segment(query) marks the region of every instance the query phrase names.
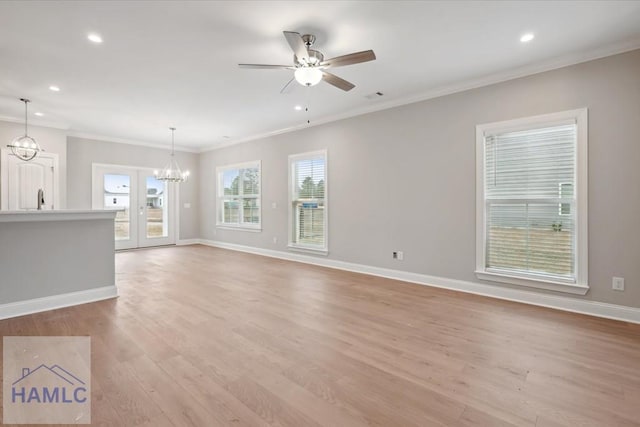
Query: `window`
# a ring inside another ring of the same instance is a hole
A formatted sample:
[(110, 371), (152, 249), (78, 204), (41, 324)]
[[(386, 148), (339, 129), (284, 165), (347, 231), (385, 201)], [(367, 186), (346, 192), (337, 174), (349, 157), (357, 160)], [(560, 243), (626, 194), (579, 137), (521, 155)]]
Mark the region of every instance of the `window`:
[(327, 253), (327, 226), (328, 222), (327, 199), (327, 162), (326, 151), (315, 152), (289, 156), (290, 210), (289, 214), (290, 224), (290, 235), (289, 246), (293, 248)]
[(260, 198), (261, 176), (261, 169), (259, 161), (244, 163), (217, 168), (217, 184), (218, 213), (217, 226), (230, 227), (243, 229), (260, 230), (261, 220)]
[[(572, 199), (573, 193), (573, 183), (559, 183), (559, 192), (558, 196), (561, 200), (566, 199)], [(559, 209), (559, 215), (571, 215), (571, 203), (560, 203), (558, 207)]]
[(476, 274), (481, 279), (585, 295), (588, 290), (587, 272), (587, 110), (583, 109), (477, 126), (477, 245)]

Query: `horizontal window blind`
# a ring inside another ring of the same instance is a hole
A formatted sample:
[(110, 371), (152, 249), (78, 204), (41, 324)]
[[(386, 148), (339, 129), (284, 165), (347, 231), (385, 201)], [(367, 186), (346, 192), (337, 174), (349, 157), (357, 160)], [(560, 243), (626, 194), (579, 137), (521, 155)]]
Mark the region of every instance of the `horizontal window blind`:
[(326, 157), (324, 153), (318, 153), (307, 156), (296, 156), (291, 164), (292, 172), (292, 183), (291, 194), (293, 218), (293, 235), (292, 244), (323, 249), (326, 245), (326, 207), (325, 198), (326, 176)]
[(486, 253), (486, 269), (513, 271), (564, 279), (570, 281), (575, 280), (576, 240), (576, 202), (575, 198), (577, 127), (574, 123), (520, 131), (485, 135), (485, 165)]
[(255, 227), (260, 225), (260, 167), (258, 162), (254, 164), (249, 164), (241, 166), (229, 166), (218, 169), (218, 203), (219, 208), (218, 219), (218, 224), (237, 226), (242, 226)]

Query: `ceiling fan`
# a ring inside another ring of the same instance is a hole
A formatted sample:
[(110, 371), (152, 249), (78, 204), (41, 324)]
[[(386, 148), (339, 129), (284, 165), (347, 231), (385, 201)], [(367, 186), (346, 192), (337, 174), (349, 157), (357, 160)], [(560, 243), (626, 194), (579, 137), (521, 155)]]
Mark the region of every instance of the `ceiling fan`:
[(294, 53), (293, 65), (239, 64), (240, 68), (263, 69), (279, 69), (294, 70), (294, 77), (282, 88), (281, 93), (287, 93), (291, 88), (294, 80), (305, 86), (312, 86), (317, 84), (322, 80), (340, 89), (347, 91), (353, 89), (355, 85), (325, 70), (331, 68), (355, 64), (375, 60), (376, 56), (372, 50), (358, 52), (324, 60), (324, 55), (317, 50), (311, 49), (315, 41), (315, 36), (310, 34), (301, 35), (297, 32), (283, 31), (284, 35)]

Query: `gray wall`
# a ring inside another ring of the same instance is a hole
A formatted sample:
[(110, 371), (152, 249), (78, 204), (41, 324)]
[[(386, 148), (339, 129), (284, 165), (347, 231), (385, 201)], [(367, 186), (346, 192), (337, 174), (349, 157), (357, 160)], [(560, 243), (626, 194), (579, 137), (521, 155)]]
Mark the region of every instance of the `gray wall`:
[[(66, 131), (57, 129), (29, 125), (28, 131), (30, 136), (34, 138), (46, 152), (58, 154), (59, 158), (59, 179), (60, 193), (59, 197), (60, 203), (59, 209), (64, 209), (66, 206), (66, 192), (67, 188), (66, 179), (67, 174), (66, 169), (67, 148), (66, 139)], [(24, 134), (24, 124), (2, 121), (0, 121), (0, 148), (6, 148), (6, 144), (10, 142), (16, 137)]]
[[(71, 209), (91, 209), (92, 197), (92, 164), (96, 163), (153, 168), (161, 169), (169, 160), (169, 150), (159, 149), (141, 146), (70, 137), (67, 141), (67, 173), (68, 189), (67, 206)], [(187, 169), (192, 173), (189, 182), (180, 184), (179, 191), (179, 199), (180, 239), (191, 239), (199, 237), (199, 210), (198, 205), (199, 187), (198, 154), (180, 152), (176, 152), (176, 158), (181, 168)], [(184, 208), (185, 203), (191, 203), (191, 208)]]
[(0, 300), (0, 304), (15, 302), (115, 285), (114, 238), (113, 219), (84, 219), (82, 220), (15, 222), (0, 222)]
[[(584, 107), (589, 107), (589, 294), (582, 298), (636, 307), (640, 307), (640, 137), (640, 50), (418, 103), (207, 152), (200, 156), (200, 174), (201, 234), (203, 238), (263, 248), (287, 251), (287, 155), (328, 148), (329, 224), (329, 258), (344, 261), (469, 281), (477, 281), (475, 274), (475, 126), (479, 124)], [(263, 231), (259, 234), (215, 228), (215, 166), (262, 159), (262, 211)], [(611, 276), (626, 277), (626, 292), (611, 291)], [(390, 253), (395, 250), (404, 250), (404, 261), (393, 261)]]

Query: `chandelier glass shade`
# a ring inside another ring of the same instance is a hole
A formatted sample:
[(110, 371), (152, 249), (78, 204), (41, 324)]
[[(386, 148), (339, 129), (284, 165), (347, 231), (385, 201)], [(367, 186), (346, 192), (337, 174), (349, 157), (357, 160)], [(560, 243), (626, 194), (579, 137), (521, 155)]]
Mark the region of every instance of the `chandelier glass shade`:
[(6, 146), (11, 149), (11, 151), (14, 155), (24, 161), (29, 161), (35, 158), (39, 152), (43, 151), (36, 140), (28, 135), (28, 118), (27, 107), (30, 100), (23, 98), (19, 99), (25, 104), (25, 130), (24, 134), (13, 139), (11, 143)]
[(174, 182), (178, 183), (187, 181), (190, 174), (190, 171), (182, 171), (175, 158), (174, 143), (174, 133), (176, 129), (172, 127), (168, 129), (170, 129), (172, 133), (172, 146), (170, 158), (169, 162), (166, 165), (161, 171), (154, 171), (154, 175), (157, 180), (169, 182)]
[(296, 81), (305, 86), (313, 86), (317, 84), (321, 81), (323, 76), (322, 71), (318, 68), (314, 67), (304, 66), (305, 67), (300, 67), (295, 70), (294, 75)]

